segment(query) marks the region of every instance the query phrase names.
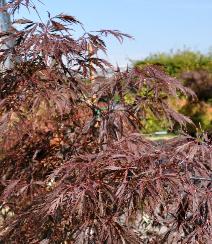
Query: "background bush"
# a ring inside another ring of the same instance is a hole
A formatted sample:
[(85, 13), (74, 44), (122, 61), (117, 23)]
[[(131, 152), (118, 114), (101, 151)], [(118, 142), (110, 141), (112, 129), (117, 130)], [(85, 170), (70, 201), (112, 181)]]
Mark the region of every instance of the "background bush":
[[(206, 54), (204, 54), (197, 52), (186, 50), (180, 51), (175, 52), (167, 53), (160, 53), (151, 55), (145, 59), (135, 62), (135, 67), (142, 67), (149, 64), (155, 64), (163, 67), (168, 74), (181, 80), (183, 84), (192, 89), (197, 95), (198, 100), (193, 102), (186, 100), (182, 96), (181, 102), (177, 104), (172, 101), (172, 102), (177, 109), (185, 115), (190, 117), (196, 126), (204, 130), (212, 130), (212, 63), (212, 53), (211, 51)], [(164, 129), (164, 124), (161, 124), (150, 115), (151, 119), (147, 123), (147, 132), (151, 132), (157, 129)], [(195, 129), (194, 127), (188, 128), (190, 133), (194, 133)]]

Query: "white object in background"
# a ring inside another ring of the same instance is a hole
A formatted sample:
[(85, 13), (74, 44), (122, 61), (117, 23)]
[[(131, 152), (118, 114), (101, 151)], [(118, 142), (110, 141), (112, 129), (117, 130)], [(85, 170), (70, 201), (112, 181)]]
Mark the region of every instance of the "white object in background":
[(167, 135), (167, 131), (158, 131), (153, 134), (157, 135)]
[[(11, 26), (11, 22), (10, 17), (7, 11), (1, 11), (0, 14), (0, 33), (9, 31), (9, 30)], [(3, 69), (10, 69), (12, 67), (12, 63), (10, 57), (8, 57), (4, 64), (5, 65), (1, 65), (0, 70)], [(6, 49), (11, 48), (14, 44), (15, 43), (11, 40), (6, 43), (2, 44), (0, 43), (0, 49)], [(6, 1), (4, 0), (0, 0), (0, 8), (2, 8), (6, 3)], [(1, 39), (2, 41), (4, 37), (1, 37), (0, 40), (1, 43)]]

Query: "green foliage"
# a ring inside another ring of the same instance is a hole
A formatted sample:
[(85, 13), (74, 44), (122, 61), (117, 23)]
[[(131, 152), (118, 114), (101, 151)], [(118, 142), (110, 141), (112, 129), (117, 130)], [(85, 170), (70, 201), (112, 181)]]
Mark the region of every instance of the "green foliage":
[[(179, 106), (175, 106), (180, 112), (187, 116), (191, 118), (194, 123), (198, 128), (200, 125), (203, 130), (210, 130), (212, 127), (211, 111), (212, 91), (212, 52), (208, 52), (207, 54), (203, 54), (199, 52), (194, 52), (189, 50), (185, 50), (181, 51), (179, 50), (176, 52), (164, 53), (160, 53), (151, 55), (145, 59), (134, 63), (135, 67), (143, 68), (145, 66), (151, 64), (162, 66), (168, 74), (181, 80), (184, 84), (193, 90), (197, 95), (199, 102), (192, 104), (189, 100), (184, 104)], [(150, 133), (156, 130), (164, 128), (164, 122), (162, 127), (160, 123), (150, 115), (151, 119), (147, 120), (144, 132)], [(194, 130), (194, 127), (187, 129), (190, 131)]]
[(124, 97), (125, 103), (131, 105), (133, 105), (135, 101), (135, 97), (133, 93), (127, 93)]
[[(199, 125), (200, 129), (205, 130), (211, 130), (212, 128), (212, 107), (211, 105), (204, 102), (198, 102), (200, 103), (195, 103), (184, 106), (179, 110), (181, 113), (190, 115), (194, 123), (194, 124)], [(191, 131), (195, 128), (192, 127), (187, 129), (190, 131)]]
[(168, 126), (167, 127), (168, 122), (165, 120), (160, 120), (158, 119), (150, 113), (145, 120), (144, 125), (143, 129), (142, 127), (142, 132), (145, 133), (154, 133), (156, 131), (166, 130)]
[(135, 62), (135, 66), (140, 66), (138, 67), (148, 64), (156, 64), (163, 65), (165, 68), (166, 72), (172, 76), (174, 76), (178, 77), (184, 72), (192, 71), (201, 69), (206, 70), (210, 72), (212, 71), (212, 51), (207, 54), (203, 54), (199, 52), (195, 52), (187, 50), (181, 51), (180, 50), (174, 53), (163, 53), (155, 54), (151, 55), (145, 59), (140, 61)]

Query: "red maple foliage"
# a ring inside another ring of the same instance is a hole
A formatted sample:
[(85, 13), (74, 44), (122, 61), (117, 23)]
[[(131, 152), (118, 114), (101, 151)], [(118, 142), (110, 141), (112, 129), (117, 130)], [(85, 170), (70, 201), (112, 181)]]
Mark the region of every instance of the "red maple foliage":
[[(98, 68), (106, 73), (110, 64), (97, 56), (100, 51), (106, 52), (106, 46), (102, 38), (110, 33), (122, 42), (124, 37), (131, 37), (117, 31), (103, 30), (85, 34), (77, 39), (72, 36), (73, 25), (83, 25), (72, 16), (60, 14), (52, 18), (49, 13), (49, 18), (46, 23), (23, 19), (13, 22), (20, 27), (2, 34), (2, 44), (12, 39), (15, 43), (14, 47), (2, 50), (1, 66), (9, 57), (14, 66), (1, 72), (0, 77), (0, 197), (2, 218), (0, 237), (2, 243), (134, 243), (209, 243), (211, 239), (212, 213), (212, 199), (211, 194), (212, 174), (211, 170), (212, 160), (211, 140), (206, 134), (195, 138), (184, 136), (178, 137), (161, 144), (154, 143), (143, 138), (139, 132), (147, 112), (151, 111), (155, 116), (177, 122), (182, 126), (192, 121), (175, 111), (169, 106), (168, 97), (181, 95), (195, 96), (192, 91), (182, 86), (180, 82), (166, 75), (160, 67), (147, 66), (142, 69), (129, 69), (123, 72), (118, 69), (113, 69), (113, 75), (96, 76), (95, 80), (89, 83), (90, 72), (98, 72)], [(32, 2), (28, 0), (10, 1), (6, 8), (14, 13), (22, 5), (35, 8)], [(139, 215), (142, 221), (147, 215), (151, 222), (151, 230), (146, 231), (144, 227), (138, 229), (134, 228)], [(134, 99), (129, 103), (126, 98), (129, 93)], [(164, 227), (165, 231), (155, 231), (155, 227)], [(89, 46), (92, 46), (93, 52), (90, 56)]]

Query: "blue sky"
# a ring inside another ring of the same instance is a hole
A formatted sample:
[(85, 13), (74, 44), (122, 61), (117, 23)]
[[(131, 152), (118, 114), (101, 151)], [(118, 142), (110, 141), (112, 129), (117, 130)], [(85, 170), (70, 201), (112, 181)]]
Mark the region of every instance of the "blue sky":
[[(159, 52), (166, 52), (172, 50), (182, 49), (186, 47), (195, 50), (199, 50), (206, 53), (212, 45), (212, 0), (43, 0), (45, 6), (40, 5), (41, 17), (45, 16), (45, 11), (49, 10), (52, 14), (56, 14), (62, 12), (70, 14), (78, 18), (84, 25), (87, 30), (110, 29), (118, 29), (133, 36), (136, 40), (126, 40), (122, 46), (118, 42), (111, 40), (107, 41), (109, 53), (107, 59), (114, 64), (118, 63), (121, 66), (126, 65), (130, 60), (137, 60), (145, 57), (152, 53)], [(29, 17), (25, 11), (20, 13), (25, 17)], [(35, 17), (32, 13), (31, 18)]]

